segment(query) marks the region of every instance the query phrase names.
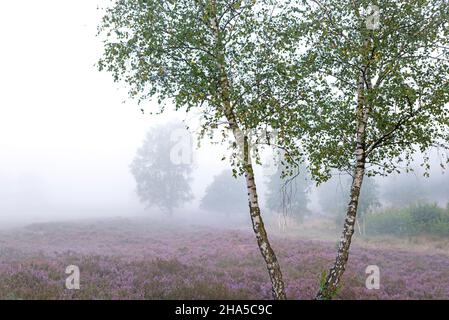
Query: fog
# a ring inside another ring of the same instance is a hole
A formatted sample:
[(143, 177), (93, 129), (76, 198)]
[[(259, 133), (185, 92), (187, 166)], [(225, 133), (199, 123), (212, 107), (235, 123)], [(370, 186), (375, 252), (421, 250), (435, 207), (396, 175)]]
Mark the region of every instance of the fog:
[[(351, 176), (334, 171), (330, 180), (317, 187), (301, 164), (297, 178), (287, 184), (279, 177), (285, 168), (268, 147), (263, 149), (254, 168), (257, 191), (250, 199), (259, 199), (261, 217), (257, 208), (248, 209), (247, 191), (256, 190), (240, 176), (230, 162), (239, 162), (219, 132), (197, 141), (203, 118), (196, 111), (175, 110), (168, 103), (163, 114), (156, 114), (160, 107), (155, 101), (138, 102), (131, 99), (124, 84), (114, 82), (111, 74), (99, 71), (96, 64), (103, 54), (104, 44), (96, 33), (103, 14), (102, 7), (109, 5), (112, 0), (44, 1), (25, 0), (0, 2), (0, 299), (212, 299), (263, 299), (280, 298), (299, 299), (315, 299), (317, 292), (330, 283), (339, 285), (329, 292), (331, 298), (356, 299), (448, 299), (449, 293), (448, 265), (449, 261), (449, 174), (440, 164), (448, 158), (449, 150), (432, 150), (429, 155), (418, 154), (414, 157), (413, 172), (364, 178), (358, 207), (348, 206)], [(230, 22), (240, 16), (232, 15), (227, 27), (246, 34), (255, 21), (243, 14), (244, 24)], [(213, 20), (214, 5), (207, 3), (202, 20)], [(347, 262), (349, 267), (343, 283), (328, 278), (344, 270)], [(426, 156), (430, 157), (430, 178), (426, 178), (421, 162)], [(156, 63), (156, 78), (166, 79), (166, 70)], [(253, 10), (234, 1), (228, 10)], [(220, 31), (216, 31), (217, 50), (222, 51)], [(351, 259), (347, 259), (353, 232)], [(379, 59), (373, 48), (370, 59)], [(336, 268), (326, 274), (334, 260)], [(259, 58), (249, 63), (259, 67)], [(274, 86), (278, 77), (266, 82)], [(188, 57), (187, 64), (197, 63)], [(278, 74), (267, 70), (270, 77)]]
[[(0, 6), (0, 34), (2, 41), (0, 53), (0, 160), (0, 224), (79, 218), (108, 215), (118, 216), (142, 214), (143, 208), (134, 193), (135, 185), (128, 167), (150, 126), (167, 121), (173, 114), (155, 117), (143, 114), (134, 102), (123, 102), (127, 97), (127, 93), (112, 81), (109, 75), (99, 73), (94, 65), (101, 54), (101, 42), (96, 36), (96, 28), (101, 15), (97, 7), (108, 1), (81, 0), (76, 2), (44, 1), (3, 2)], [(203, 166), (204, 170), (195, 181), (200, 190), (204, 182), (202, 176), (207, 176), (219, 167), (207, 165), (207, 159)]]
[[(95, 64), (102, 52), (102, 43), (96, 36), (96, 28), (102, 12), (96, 8), (108, 2), (89, 0), (67, 2), (47, 0), (42, 2), (29, 1), (13, 2), (3, 2), (0, 7), (0, 34), (2, 41), (0, 53), (0, 161), (0, 226), (44, 221), (82, 219), (80, 218), (143, 216), (158, 213), (156, 209), (147, 210), (135, 194), (136, 185), (129, 167), (148, 130), (153, 126), (174, 120), (195, 124), (195, 116), (183, 117), (170, 111), (163, 115), (156, 116), (142, 113), (141, 108), (136, 102), (127, 100), (127, 93), (121, 86), (114, 83), (108, 74), (98, 72)], [(200, 217), (199, 202), (213, 177), (230, 166), (226, 161), (220, 161), (225, 152), (225, 147), (203, 143), (202, 147), (195, 150), (195, 156), (192, 187), (195, 198), (177, 214), (194, 219)], [(448, 176), (443, 174), (437, 163), (438, 157), (434, 155), (431, 178), (424, 179), (421, 172), (407, 176), (394, 176), (387, 179), (378, 179), (383, 204), (387, 202), (382, 191), (388, 183), (396, 183), (399, 187), (410, 179), (414, 179), (421, 183), (426, 192), (425, 199), (445, 205), (448, 200)], [(316, 190), (311, 188), (309, 206), (312, 213), (323, 213)], [(263, 204), (266, 178), (261, 167), (257, 169), (257, 180)], [(146, 110), (158, 107), (150, 102), (144, 106)]]

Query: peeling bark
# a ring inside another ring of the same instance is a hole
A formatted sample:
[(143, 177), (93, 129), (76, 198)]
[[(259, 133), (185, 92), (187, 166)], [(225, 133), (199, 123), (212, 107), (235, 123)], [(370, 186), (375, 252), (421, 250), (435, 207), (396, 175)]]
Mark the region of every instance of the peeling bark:
[(369, 113), (369, 109), (365, 100), (365, 87), (370, 88), (370, 80), (368, 68), (365, 64), (360, 71), (357, 94), (357, 128), (355, 153), (356, 163), (353, 174), (350, 195), (350, 200), (347, 209), (346, 217), (336, 259), (333, 266), (330, 270), (316, 297), (317, 300), (327, 299), (331, 299), (336, 295), (341, 278), (345, 270), (349, 255), (349, 251), (356, 221), (357, 210), (359, 202), (361, 189), (365, 173), (366, 157), (366, 131)]
[(272, 284), (272, 291), (275, 299), (286, 299), (284, 288), (284, 284), (281, 269), (276, 256), (270, 244), (263, 222), (258, 201), (257, 191), (255, 181), (252, 165), (248, 163), (245, 175), (248, 191), (248, 195), (251, 219), (254, 231), (260, 251), (266, 263)]
[[(227, 75), (226, 68), (225, 54), (217, 19), (214, 15), (211, 19), (210, 24), (215, 33), (218, 49), (218, 58), (217, 65), (219, 72), (219, 85), (221, 93), (221, 98), (223, 105), (222, 110), (228, 122), (238, 146), (243, 155), (242, 165), (244, 172), (248, 194), (248, 200), (251, 220), (253, 228), (260, 251), (265, 261), (272, 285), (272, 291), (274, 299), (281, 300), (286, 299), (285, 287), (280, 266), (274, 251), (271, 246), (268, 237), (261, 214), (258, 197), (250, 151), (248, 138), (240, 127), (236, 117), (230, 97), (231, 86)], [(211, 9), (215, 13), (215, 1), (211, 1)]]
[[(248, 137), (244, 135), (237, 122), (231, 105), (228, 99), (224, 99), (224, 112), (236, 141), (243, 141), (243, 145), (238, 143), (238, 146), (243, 149), (243, 165), (248, 193), (248, 200), (252, 225), (260, 251), (265, 261), (272, 285), (273, 298), (277, 299), (286, 299), (282, 272), (276, 256), (269, 241), (268, 237), (261, 214), (258, 198), (257, 189), (255, 181), (253, 166), (251, 158)], [(222, 76), (221, 80), (222, 84), (222, 89), (226, 97), (229, 84), (226, 76)]]
[(342, 236), (340, 240), (337, 256), (333, 266), (328, 273), (325, 283), (317, 294), (316, 299), (329, 299), (333, 298), (337, 291), (340, 280), (345, 270), (349, 255), (349, 250), (353, 234), (360, 194), (361, 186), (362, 186), (365, 168), (365, 163), (363, 162), (357, 164), (354, 174), (351, 190), (351, 198), (348, 207)]
[[(236, 141), (243, 141), (243, 145), (238, 143), (239, 147), (243, 149), (243, 162), (244, 172), (248, 193), (248, 200), (252, 225), (260, 251), (265, 261), (272, 285), (272, 291), (274, 299), (286, 299), (282, 272), (276, 256), (269, 241), (268, 237), (261, 214), (258, 198), (257, 189), (255, 181), (253, 166), (251, 158), (248, 137), (244, 135), (237, 122), (231, 105), (228, 99), (224, 99), (224, 112)], [(222, 89), (226, 97), (229, 84), (226, 76), (222, 76)]]

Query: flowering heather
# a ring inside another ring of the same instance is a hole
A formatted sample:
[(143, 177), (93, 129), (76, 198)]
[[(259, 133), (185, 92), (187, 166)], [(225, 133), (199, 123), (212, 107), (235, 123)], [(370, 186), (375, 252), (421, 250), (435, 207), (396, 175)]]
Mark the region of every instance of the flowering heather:
[[(0, 233), (0, 299), (271, 299), (271, 287), (265, 267), (252, 234), (250, 230), (220, 230), (197, 226), (169, 227), (155, 223), (122, 219), (96, 222), (42, 224)], [(348, 269), (344, 276), (343, 286), (337, 298), (344, 299), (449, 299), (449, 254), (427, 254), (394, 250), (370, 249), (354, 246), (351, 253)], [(331, 242), (272, 237), (272, 243), (278, 255), (284, 274), (289, 299), (313, 299), (318, 288), (322, 272), (327, 270), (335, 257), (335, 243)], [(65, 268), (69, 265), (78, 265), (81, 272), (81, 290), (69, 290), (65, 288)], [(365, 289), (365, 268), (369, 265), (377, 265), (380, 269), (380, 290)]]

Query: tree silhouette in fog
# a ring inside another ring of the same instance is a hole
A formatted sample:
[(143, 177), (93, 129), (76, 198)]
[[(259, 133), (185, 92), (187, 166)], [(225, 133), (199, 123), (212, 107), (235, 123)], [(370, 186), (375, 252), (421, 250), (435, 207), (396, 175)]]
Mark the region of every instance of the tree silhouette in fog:
[(243, 178), (239, 176), (240, 177), (235, 178), (230, 170), (223, 170), (220, 174), (215, 176), (211, 184), (207, 187), (205, 195), (202, 199), (200, 207), (206, 210), (224, 214), (228, 216), (245, 212), (248, 208), (247, 196), (245, 194), (245, 190)]
[(182, 152), (189, 153), (189, 147), (188, 142), (190, 141), (187, 130), (180, 125), (172, 123), (168, 125), (156, 127), (149, 131), (142, 146), (139, 149), (130, 167), (137, 184), (136, 191), (141, 201), (149, 207), (157, 207), (172, 216), (174, 210), (192, 199), (193, 197), (190, 184), (192, 168), (191, 160), (188, 153), (186, 157)]

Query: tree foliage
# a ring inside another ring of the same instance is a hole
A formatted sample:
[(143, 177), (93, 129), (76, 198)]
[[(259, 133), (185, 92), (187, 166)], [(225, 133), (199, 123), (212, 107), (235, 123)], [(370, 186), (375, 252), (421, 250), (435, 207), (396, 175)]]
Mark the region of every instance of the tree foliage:
[(192, 167), (191, 163), (184, 163), (181, 161), (176, 161), (171, 157), (173, 148), (176, 143), (172, 138), (172, 133), (178, 130), (184, 129), (185, 134), (189, 135), (183, 126), (175, 123), (152, 128), (148, 133), (144, 141), (142, 146), (138, 151), (130, 167), (137, 184), (137, 193), (141, 201), (145, 203), (150, 207), (154, 206), (159, 208), (170, 214), (176, 209), (192, 199), (193, 195), (190, 187)]
[[(449, 139), (448, 121), (449, 83), (449, 6), (446, 0), (390, 0), (378, 2), (374, 1), (313, 0), (302, 2), (305, 9), (302, 14), (302, 42), (307, 49), (302, 58), (303, 80), (299, 82), (303, 97), (298, 113), (308, 111), (320, 115), (307, 122), (308, 139), (305, 145), (314, 175), (326, 179), (334, 169), (351, 173), (355, 165), (356, 132), (359, 115), (357, 108), (358, 82), (362, 73), (363, 83), (363, 95), (365, 99), (366, 129), (364, 140), (364, 153), (368, 175), (383, 175), (409, 168), (414, 154), (419, 151), (426, 152), (432, 147), (447, 147)], [(372, 13), (366, 9), (373, 4), (379, 7), (379, 24), (370, 28), (367, 24)], [(428, 158), (424, 157), (423, 166), (428, 166)]]
[(202, 198), (200, 207), (205, 210), (222, 213), (228, 216), (239, 214), (248, 210), (248, 203), (245, 188), (242, 177), (234, 178), (230, 170), (223, 170), (220, 174), (215, 176), (211, 184), (207, 188), (204, 197)]
[[(129, 87), (131, 96), (141, 101), (151, 98), (156, 99), (162, 107), (168, 100), (176, 109), (197, 110), (202, 118), (202, 134), (220, 129), (224, 141), (231, 135), (231, 149), (242, 149), (244, 156), (243, 162), (234, 154), (230, 162), (244, 172), (249, 192), (250, 212), (259, 246), (269, 268), (278, 265), (267, 239), (260, 214), (251, 158), (250, 146), (269, 145), (282, 148), (288, 164), (306, 161), (313, 178), (319, 183), (330, 178), (333, 171), (350, 173), (353, 178), (347, 215), (335, 267), (329, 274), (321, 297), (328, 298), (332, 296), (345, 269), (364, 176), (387, 175), (402, 169), (408, 170), (417, 151), (425, 153), (432, 147), (447, 147), (449, 139), (449, 24), (449, 5), (446, 0), (395, 0), (375, 1), (311, 0), (293, 1), (187, 0), (173, 1), (117, 0), (113, 7), (108, 9), (100, 27), (100, 34), (105, 35), (105, 53), (98, 66), (112, 73), (116, 81), (125, 81)], [(285, 297), (280, 272), (269, 270), (274, 288), (278, 297)], [(374, 4), (379, 7), (379, 25), (368, 24), (373, 14), (367, 8)], [(270, 131), (277, 131), (277, 141), (268, 140)], [(422, 164), (428, 170), (429, 162), (426, 156)], [(257, 147), (252, 152), (258, 162)]]
[(296, 51), (296, 28), (292, 27), (294, 21), (287, 3), (270, 0), (204, 0), (117, 0), (106, 12), (99, 29), (99, 34), (105, 37), (103, 58), (99, 62), (99, 69), (111, 72), (115, 81), (123, 81), (128, 85), (130, 96), (141, 102), (150, 99), (155, 99), (162, 108), (167, 102), (173, 104), (176, 110), (184, 109), (188, 112), (194, 110), (202, 119), (200, 138), (205, 134), (220, 130), (223, 142), (228, 141), (233, 152), (230, 162), (239, 173), (245, 175), (250, 215), (257, 241), (272, 281), (274, 298), (285, 299), (284, 285), (278, 261), (269, 242), (260, 211), (253, 167), (253, 157), (259, 162), (257, 145), (272, 144), (267, 133), (275, 128), (267, 119), (269, 115), (284, 107), (287, 102), (294, 102), (291, 89), (296, 85), (294, 78), (287, 76), (293, 71), (291, 54)]
[[(345, 221), (336, 259), (317, 295), (318, 299), (328, 299), (335, 296), (349, 256), (349, 250), (356, 220), (364, 176), (386, 175), (403, 170), (408, 171), (417, 152), (427, 153), (431, 147), (448, 147), (449, 135), (449, 30), (449, 4), (444, 0), (398, 0), (375, 1), (312, 0), (300, 2), (301, 42), (305, 48), (299, 64), (302, 71), (298, 89), (302, 96), (298, 103), (297, 119), (312, 115), (291, 128), (288, 138), (298, 132), (313, 175), (318, 182), (328, 180), (334, 171), (343, 171), (353, 176)], [(379, 23), (372, 23), (373, 12), (378, 10)], [(430, 166), (428, 157), (424, 157), (422, 165), (428, 170)]]
[[(278, 112), (282, 117), (270, 123), (269, 115), (286, 106), (294, 103), (296, 95), (292, 89), (296, 87), (294, 53), (297, 49), (299, 35), (296, 31), (295, 22), (288, 6), (271, 0), (251, 1), (221, 0), (214, 1), (204, 0), (156, 1), (130, 0), (118, 0), (113, 7), (108, 8), (99, 29), (99, 34), (105, 38), (104, 54), (98, 65), (100, 70), (111, 72), (116, 82), (125, 82), (128, 86), (130, 96), (141, 103), (155, 98), (162, 111), (167, 103), (171, 103), (176, 109), (197, 110), (202, 118), (202, 134), (220, 128), (226, 118), (223, 100), (222, 80), (224, 72), (229, 82), (226, 97), (232, 106), (236, 122), (251, 140), (251, 146), (271, 144), (267, 137), (269, 133), (277, 128), (282, 131), (277, 121), (291, 121), (287, 114)], [(222, 125), (220, 131), (223, 138), (229, 137), (229, 129)], [(234, 165), (240, 165), (238, 157), (231, 159)], [(235, 141), (231, 141), (231, 147), (236, 149)], [(257, 156), (257, 148), (253, 148), (253, 155)], [(215, 23), (219, 33), (217, 38)]]

